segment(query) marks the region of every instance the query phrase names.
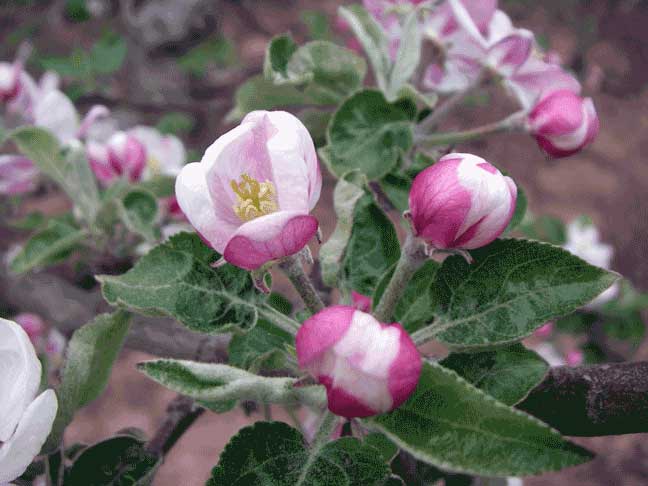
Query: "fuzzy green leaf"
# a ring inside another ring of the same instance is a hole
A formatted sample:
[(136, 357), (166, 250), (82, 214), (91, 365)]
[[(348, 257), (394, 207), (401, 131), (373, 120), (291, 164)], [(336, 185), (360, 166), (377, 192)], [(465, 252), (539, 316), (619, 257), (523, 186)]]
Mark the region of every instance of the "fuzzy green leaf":
[(372, 419), (368, 422), (417, 459), (447, 470), (487, 476), (522, 476), (557, 470), (586, 462), (592, 457), (589, 452), (563, 439), (560, 434), (533, 417), (498, 402), (464, 380), (455, 373), (437, 364), (425, 362), (417, 389), (407, 402), (394, 411)]
[(548, 370), (549, 366), (539, 355), (518, 343), (511, 346), (476, 353), (453, 353), (439, 363), (443, 366), (454, 371), (469, 382), (498, 400), (508, 405), (514, 405), (524, 399), (532, 389), (542, 381)]
[(347, 437), (328, 443), (320, 449), (313, 452), (314, 457), (309, 458), (304, 439), (300, 432), (281, 422), (260, 422), (242, 429), (230, 441), (221, 455), (219, 463), (213, 470), (207, 486), (235, 485), (284, 486), (322, 486), (326, 485), (371, 486), (382, 486), (388, 479), (391, 472), (376, 449), (353, 438)]

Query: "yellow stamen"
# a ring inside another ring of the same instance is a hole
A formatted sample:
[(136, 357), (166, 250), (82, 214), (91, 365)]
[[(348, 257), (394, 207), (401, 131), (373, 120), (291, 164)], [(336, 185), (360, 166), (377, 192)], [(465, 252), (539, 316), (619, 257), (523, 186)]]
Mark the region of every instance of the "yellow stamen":
[(275, 212), (279, 209), (276, 198), (276, 189), (271, 181), (260, 182), (245, 173), (241, 175), (241, 182), (237, 183), (235, 180), (231, 180), (230, 184), (237, 197), (237, 201), (233, 208), (236, 215), (243, 221), (248, 221)]
[(147, 164), (149, 168), (151, 173), (154, 175), (158, 175), (162, 172), (161, 171), (160, 163), (157, 158), (150, 156), (147, 160)]

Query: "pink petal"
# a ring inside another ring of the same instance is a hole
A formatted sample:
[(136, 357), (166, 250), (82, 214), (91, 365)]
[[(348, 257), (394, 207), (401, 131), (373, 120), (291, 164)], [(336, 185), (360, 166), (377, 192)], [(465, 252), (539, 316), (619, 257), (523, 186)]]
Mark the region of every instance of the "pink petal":
[(280, 211), (256, 218), (239, 227), (227, 244), (223, 253), (225, 260), (234, 265), (250, 270), (258, 268), (269, 261), (279, 259), (299, 252), (317, 232), (318, 220), (313, 216), (295, 211)]
[(296, 346), (298, 362), (301, 368), (305, 368), (309, 366), (344, 335), (348, 329), (356, 309), (352, 307), (348, 306), (337, 305), (326, 308), (308, 319), (303, 323), (298, 332), (296, 338)]

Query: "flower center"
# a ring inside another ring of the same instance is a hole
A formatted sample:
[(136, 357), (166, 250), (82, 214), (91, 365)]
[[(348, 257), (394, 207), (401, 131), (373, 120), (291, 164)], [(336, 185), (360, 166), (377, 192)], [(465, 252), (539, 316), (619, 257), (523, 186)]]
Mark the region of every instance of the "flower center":
[(279, 209), (276, 198), (276, 191), (273, 183), (269, 181), (261, 182), (244, 173), (241, 176), (241, 183), (231, 179), (230, 184), (237, 197), (237, 201), (233, 208), (236, 215), (242, 220), (246, 222), (259, 217), (275, 212)]
[(158, 159), (152, 156), (147, 159), (147, 166), (149, 167), (150, 171), (153, 175), (158, 175), (162, 172), (161, 171), (160, 163)]

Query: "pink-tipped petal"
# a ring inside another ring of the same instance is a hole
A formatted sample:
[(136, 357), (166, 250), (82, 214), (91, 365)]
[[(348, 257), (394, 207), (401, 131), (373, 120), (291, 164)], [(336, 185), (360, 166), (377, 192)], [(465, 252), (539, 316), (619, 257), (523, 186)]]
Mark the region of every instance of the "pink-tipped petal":
[(252, 270), (258, 268), (269, 261), (279, 259), (299, 252), (317, 232), (318, 222), (316, 218), (310, 215), (295, 211), (281, 211), (254, 219), (240, 226), (229, 241), (223, 253), (224, 257), (228, 262), (245, 269)]
[(368, 296), (364, 295), (352, 290), (351, 292), (351, 296), (354, 307), (359, 310), (365, 312), (370, 312), (372, 308), (372, 298)]
[(514, 34), (508, 36), (499, 41), (490, 48), (488, 54), (488, 64), (504, 77), (508, 77), (515, 73), (527, 60), (531, 54), (533, 43), (533, 34), (529, 31), (520, 29)]
[(305, 368), (309, 366), (333, 345), (339, 341), (349, 328), (351, 321), (356, 309), (349, 306), (334, 306), (328, 307), (308, 319), (303, 323), (298, 332), (296, 338), (296, 346), (298, 363), (301, 368)]

